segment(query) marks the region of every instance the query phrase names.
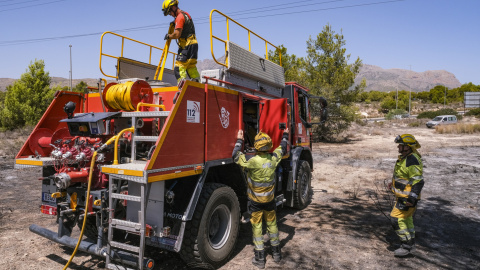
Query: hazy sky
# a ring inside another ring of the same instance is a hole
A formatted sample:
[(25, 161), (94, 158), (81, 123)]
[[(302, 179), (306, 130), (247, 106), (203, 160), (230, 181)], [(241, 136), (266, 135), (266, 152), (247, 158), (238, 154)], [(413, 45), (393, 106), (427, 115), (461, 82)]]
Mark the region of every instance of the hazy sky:
[[(180, 0), (179, 7), (190, 13), (194, 20), (199, 44), (199, 59), (211, 59), (209, 15), (212, 9), (218, 9), (276, 45), (284, 45), (290, 54), (305, 56), (306, 42), (310, 36), (314, 38), (329, 23), (335, 32), (342, 32), (346, 43), (347, 54), (351, 54), (350, 63), (360, 56), (364, 63), (379, 66), (385, 69), (398, 68), (421, 72), (428, 70), (445, 70), (451, 72), (463, 83), (480, 84), (480, 29), (480, 0), (318, 0), (302, 1), (278, 0), (274, 1), (230, 0)], [(72, 53), (73, 79), (106, 77), (99, 70), (100, 41), (101, 33), (111, 31), (162, 48), (165, 43), (163, 39), (172, 16), (164, 17), (161, 11), (162, 1), (146, 0), (133, 1), (119, 0), (84, 1), (64, 0), (0, 0), (0, 78), (18, 78), (27, 68), (30, 62), (36, 59), (43, 59), (51, 76), (68, 78), (70, 67), (70, 44)], [(148, 62), (149, 50), (126, 42), (124, 56)], [(121, 41), (110, 35), (105, 37), (104, 52), (119, 57), (121, 50)], [(245, 31), (231, 24), (230, 40), (247, 47), (247, 35)], [(226, 23), (217, 14), (214, 18), (213, 34), (225, 39)], [(108, 74), (114, 74), (114, 60), (103, 60), (102, 69)], [(258, 40), (252, 39), (253, 47), (259, 55), (265, 54), (265, 46)], [(221, 56), (220, 42), (214, 41), (215, 56)], [(152, 62), (157, 65), (159, 54), (153, 53)], [(175, 52), (178, 46), (172, 43), (172, 48)]]

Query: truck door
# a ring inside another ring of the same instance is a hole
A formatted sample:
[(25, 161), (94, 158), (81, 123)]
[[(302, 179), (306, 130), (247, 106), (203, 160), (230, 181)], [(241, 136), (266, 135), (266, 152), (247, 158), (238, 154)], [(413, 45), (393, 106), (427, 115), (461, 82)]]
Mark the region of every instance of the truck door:
[(283, 133), (283, 129), (289, 126), (288, 124), (287, 109), (287, 99), (283, 98), (282, 99), (264, 100), (260, 101), (259, 108), (259, 131), (265, 132), (270, 136), (272, 140), (273, 146), (272, 150), (279, 146)]
[(308, 97), (305, 91), (296, 87), (295, 86), (294, 97), (294, 106), (295, 130), (294, 134), (294, 138), (293, 144), (297, 146), (310, 146), (310, 127), (312, 127), (308, 124), (310, 121), (310, 113), (308, 107)]

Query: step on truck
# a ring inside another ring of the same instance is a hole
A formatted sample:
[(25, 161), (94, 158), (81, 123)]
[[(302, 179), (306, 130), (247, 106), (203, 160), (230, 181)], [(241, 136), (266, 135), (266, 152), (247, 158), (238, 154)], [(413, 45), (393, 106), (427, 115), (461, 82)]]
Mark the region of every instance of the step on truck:
[[(105, 258), (108, 269), (152, 269), (155, 261), (145, 256), (145, 250), (161, 249), (177, 253), (190, 267), (217, 268), (226, 263), (232, 254), (238, 237), (242, 214), (247, 211), (247, 190), (246, 173), (232, 161), (232, 154), (238, 130), (244, 130), (245, 142), (243, 151), (248, 155), (254, 155), (254, 136), (260, 131), (268, 133), (273, 141), (273, 149), (279, 145), (285, 127), (290, 129), (288, 150), (276, 172), (275, 200), (277, 205), (302, 209), (310, 203), (313, 162), (311, 135), (310, 106), (317, 103), (323, 110), (321, 121), (325, 120), (326, 101), (310, 95), (308, 89), (294, 82), (285, 82), (283, 67), (229, 40), (213, 35), (211, 29), (212, 57), (220, 68), (201, 71), (202, 82), (183, 80), (178, 85), (172, 69), (167, 68), (167, 58), (175, 59), (175, 53), (169, 51), (170, 40), (161, 48), (107, 31), (101, 36), (100, 57), (100, 70), (110, 81), (99, 79), (98, 89), (78, 93), (59, 91), (15, 158), (16, 169), (41, 167), (41, 213), (57, 217), (58, 229), (54, 231), (32, 224), (29, 230), (62, 245)], [(139, 61), (124, 57), (124, 47), (128, 42), (147, 47), (149, 61)], [(209, 16), (212, 30), (212, 15), (224, 17), (228, 34), (229, 22), (237, 24), (264, 43), (266, 51), (277, 47), (219, 11), (213, 9)], [(119, 56), (104, 52), (107, 39), (121, 41)], [(222, 62), (214, 56), (213, 41), (222, 43)], [(104, 72), (105, 58), (115, 62), (114, 75)], [(159, 65), (150, 63), (154, 51), (161, 53)], [(71, 235), (76, 226), (81, 230), (80, 239), (73, 239)]]

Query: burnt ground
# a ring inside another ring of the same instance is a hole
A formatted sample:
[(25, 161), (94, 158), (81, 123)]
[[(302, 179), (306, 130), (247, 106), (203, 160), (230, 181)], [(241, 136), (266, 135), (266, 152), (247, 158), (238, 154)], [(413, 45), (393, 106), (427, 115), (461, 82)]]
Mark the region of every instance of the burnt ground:
[[(400, 121), (380, 125), (373, 123), (352, 128), (349, 142), (332, 144), (319, 143), (314, 145), (314, 157), (315, 163), (312, 184), (314, 193), (312, 202), (305, 210), (297, 211), (287, 208), (279, 209), (278, 218), (282, 250), (284, 257), (281, 264), (274, 263), (271, 256), (267, 256), (267, 269), (480, 269), (480, 134), (438, 134), (434, 130), (423, 127), (411, 128)], [(34, 223), (56, 231), (55, 218), (41, 214), (39, 209), (40, 185), (38, 169), (13, 170), (13, 158), (4, 158), (0, 163), (0, 255), (0, 269), (62, 269), (73, 250), (49, 241), (30, 232), (27, 227)], [(397, 154), (393, 138), (400, 133), (413, 133), (422, 145), (420, 152), (423, 156), (425, 185), (415, 220), (417, 235), (417, 248), (413, 255), (402, 259), (393, 257), (393, 251), (398, 243), (396, 236), (387, 218), (392, 198), (384, 189), (384, 182), (390, 179)], [(241, 225), (240, 237), (231, 260), (219, 269), (256, 269), (250, 264), (253, 253), (250, 225)], [(147, 254), (156, 260), (156, 269), (188, 269), (175, 254), (152, 250)], [(71, 265), (70, 269), (103, 269), (104, 263), (101, 259), (79, 252)]]

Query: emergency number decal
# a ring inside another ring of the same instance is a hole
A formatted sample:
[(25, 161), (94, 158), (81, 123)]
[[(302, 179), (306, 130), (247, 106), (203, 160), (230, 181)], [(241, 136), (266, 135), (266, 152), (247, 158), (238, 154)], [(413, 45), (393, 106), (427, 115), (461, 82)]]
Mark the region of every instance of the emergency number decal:
[(200, 123), (200, 102), (187, 100), (187, 123)]
[(219, 115), (221, 123), (223, 128), (228, 128), (229, 124), (229, 117), (230, 113), (223, 107), (221, 109), (221, 114)]

